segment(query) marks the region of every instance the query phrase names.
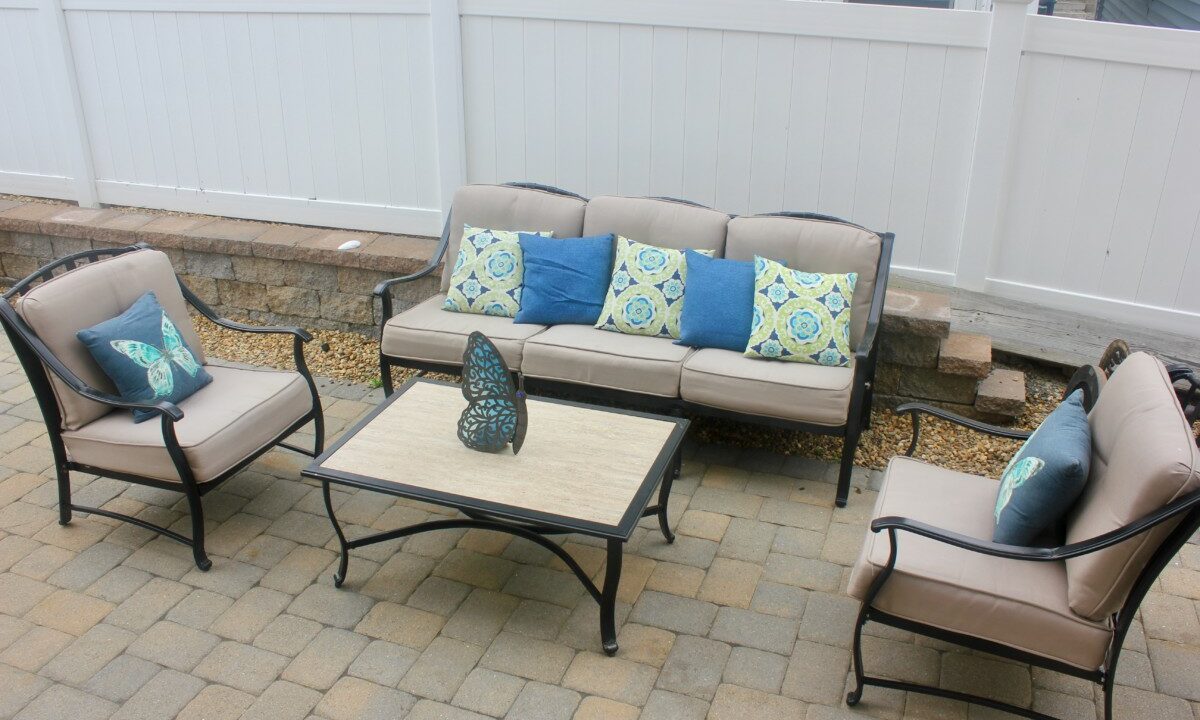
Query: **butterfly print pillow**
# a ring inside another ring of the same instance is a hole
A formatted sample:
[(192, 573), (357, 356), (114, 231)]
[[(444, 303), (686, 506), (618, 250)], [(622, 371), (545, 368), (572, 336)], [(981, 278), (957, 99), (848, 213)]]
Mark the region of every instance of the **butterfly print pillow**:
[[(152, 292), (147, 292), (121, 315), (78, 332), (77, 337), (88, 349), (92, 356), (117, 389), (118, 394), (125, 400), (140, 402), (168, 401), (178, 403), (212, 381)], [(141, 422), (154, 416), (152, 411), (138, 410), (134, 412), (134, 422)]]

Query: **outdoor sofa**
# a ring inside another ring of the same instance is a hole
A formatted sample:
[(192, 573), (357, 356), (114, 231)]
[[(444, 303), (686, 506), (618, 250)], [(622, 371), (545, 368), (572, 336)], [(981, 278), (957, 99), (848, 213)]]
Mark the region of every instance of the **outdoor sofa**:
[[(878, 339), (893, 238), (832, 217), (814, 214), (784, 213), (738, 217), (677, 199), (603, 196), (589, 200), (564, 190), (528, 184), (466, 185), (457, 192), (441, 240), (427, 266), (415, 274), (383, 281), (374, 291), (382, 303), (380, 370), (385, 393), (393, 390), (391, 367), (398, 366), (436, 372), (458, 373), (468, 334), (479, 330), (495, 343), (512, 371), (521, 372), (530, 391), (547, 390), (659, 411), (705, 415), (780, 428), (839, 436), (844, 439), (836, 504), (846, 504), (857, 441), (869, 422)], [(847, 368), (749, 358), (731, 350), (687, 347), (665, 338), (621, 334), (583, 325), (548, 326), (516, 323), (510, 318), (442, 311), (454, 262), (444, 262), (439, 294), (393, 316), (391, 288), (435, 273), (446, 258), (456, 257), (465, 224), (496, 230), (552, 231), (555, 238), (573, 238), (609, 233), (661, 247), (712, 251), (715, 257), (751, 260), (758, 254), (810, 272), (859, 273), (851, 306), (850, 337), (853, 359)]]

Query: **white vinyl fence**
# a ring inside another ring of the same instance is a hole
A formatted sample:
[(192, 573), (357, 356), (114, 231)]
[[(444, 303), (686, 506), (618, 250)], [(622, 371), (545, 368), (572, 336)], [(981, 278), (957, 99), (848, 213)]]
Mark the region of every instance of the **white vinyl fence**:
[(821, 211), (896, 234), (895, 269), (920, 278), (1200, 335), (1200, 33), (1031, 16), (1022, 0), (997, 0), (992, 13), (785, 0), (0, 0), (0, 191), (78, 200), (417, 234), (437, 234), (454, 189), (464, 182), (535, 180), (582, 193), (677, 196), (739, 214), (787, 209)]

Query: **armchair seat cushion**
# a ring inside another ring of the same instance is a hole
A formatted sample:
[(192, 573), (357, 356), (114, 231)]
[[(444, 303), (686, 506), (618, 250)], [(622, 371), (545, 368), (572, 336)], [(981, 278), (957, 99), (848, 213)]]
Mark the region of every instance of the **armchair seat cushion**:
[[(304, 377), (294, 372), (231, 368), (209, 365), (205, 367), (213, 379), (211, 383), (178, 404), (185, 417), (175, 424), (176, 436), (198, 483), (209, 482), (268, 444), (312, 410), (312, 396)], [(114, 411), (78, 429), (63, 431), (63, 439), (69, 458), (75, 462), (99, 468), (175, 482), (180, 479), (165, 447), (159, 420), (136, 424), (129, 413)]]
[(847, 419), (853, 375), (853, 364), (847, 367), (836, 367), (799, 363), (787, 363), (751, 358), (730, 350), (708, 348), (697, 351), (684, 362), (681, 380), (681, 395), (686, 402), (747, 414), (831, 426), (843, 425)]
[[(1107, 621), (1091, 621), (1075, 614), (1068, 605), (1066, 568), (1063, 562), (1037, 562), (991, 557), (902, 531), (897, 533), (899, 551), (895, 568), (872, 604), (879, 611), (923, 624), (991, 641), (1091, 671), (1102, 666), (1112, 630)], [(888, 467), (872, 517), (900, 516), (924, 522), (939, 528), (985, 540), (992, 537), (996, 480), (949, 470), (899, 456)], [(863, 600), (880, 569), (887, 565), (890, 547), (887, 531), (868, 534), (849, 581), (849, 594)]]
[(381, 351), (385, 356), (440, 364), (461, 365), (468, 335), (477, 330), (486, 335), (497, 347), (510, 369), (515, 370), (521, 366), (524, 342), (546, 328), (541, 324), (515, 324), (512, 318), (443, 311), (446, 294), (439, 294), (392, 317), (384, 326), (381, 341)]
[(530, 339), (525, 345), (521, 369), (529, 377), (568, 382), (649, 395), (678, 398), (680, 373), (685, 359), (692, 349), (674, 344), (669, 338), (622, 334), (579, 325), (561, 325), (552, 327)]

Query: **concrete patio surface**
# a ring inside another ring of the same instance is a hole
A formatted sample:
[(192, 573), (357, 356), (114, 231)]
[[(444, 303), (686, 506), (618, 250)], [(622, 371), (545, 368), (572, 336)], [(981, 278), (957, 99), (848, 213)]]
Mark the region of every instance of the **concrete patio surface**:
[[(945, 700), (870, 688), (858, 709), (844, 707), (856, 602), (843, 592), (875, 499), (875, 474), (861, 470), (847, 509), (834, 510), (834, 468), (826, 463), (711, 446), (691, 447), (670, 505), (678, 541), (668, 546), (648, 519), (627, 546), (618, 612), (620, 652), (612, 659), (600, 653), (597, 606), (559, 562), (541, 548), (508, 536), (474, 530), (430, 533), (355, 551), (345, 588), (332, 587), (336, 543), (317, 487), (298, 478), (304, 458), (276, 449), (206, 498), (212, 571), (197, 572), (187, 548), (135, 527), (95, 517), (77, 517), (69, 527), (58, 526), (51, 454), (38, 408), (6, 341), (0, 344), (0, 718), (39, 720), (134, 718), (341, 720), (468, 718), (651, 720), (707, 718), (832, 720), (845, 717), (970, 719), (1000, 717), (998, 713)], [(1200, 719), (1200, 549), (1189, 544), (1160, 580), (1130, 634), (1118, 675), (1117, 718)], [(1097, 717), (1092, 685), (875, 626), (864, 643), (868, 666), (880, 674), (988, 694), (1072, 719)], [(76, 501), (131, 513), (188, 532), (182, 496), (105, 479), (75, 478)], [(358, 533), (410, 524), (447, 510), (364, 492), (334, 492), (340, 519)], [(381, 394), (366, 387), (322, 382), (327, 420), (334, 434), (367, 411)], [(563, 541), (589, 572), (602, 573), (603, 553), (597, 542), (571, 535)]]

